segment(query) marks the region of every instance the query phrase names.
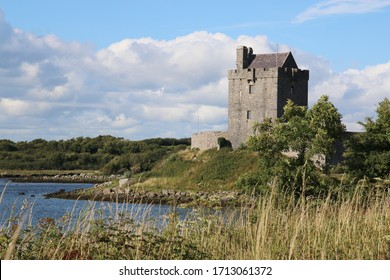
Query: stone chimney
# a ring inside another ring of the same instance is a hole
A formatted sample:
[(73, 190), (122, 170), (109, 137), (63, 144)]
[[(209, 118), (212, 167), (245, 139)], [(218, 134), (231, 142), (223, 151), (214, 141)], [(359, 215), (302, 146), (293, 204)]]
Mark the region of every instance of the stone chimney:
[(245, 46), (238, 46), (236, 52), (236, 62), (237, 70), (241, 70), (247, 68), (249, 65), (249, 59), (250, 53), (252, 50), (250, 47), (249, 49)]

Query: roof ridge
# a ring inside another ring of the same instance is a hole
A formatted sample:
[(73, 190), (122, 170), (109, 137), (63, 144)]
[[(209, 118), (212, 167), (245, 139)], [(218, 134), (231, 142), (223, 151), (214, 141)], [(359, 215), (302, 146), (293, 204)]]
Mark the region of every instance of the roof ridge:
[[(269, 53), (257, 54), (253, 54), (253, 58), (251, 62), (250, 63), (249, 68), (264, 68), (281, 67), (285, 64), (289, 57), (293, 53), (290, 51), (286, 52), (279, 52)], [(295, 61), (293, 57), (291, 58)]]

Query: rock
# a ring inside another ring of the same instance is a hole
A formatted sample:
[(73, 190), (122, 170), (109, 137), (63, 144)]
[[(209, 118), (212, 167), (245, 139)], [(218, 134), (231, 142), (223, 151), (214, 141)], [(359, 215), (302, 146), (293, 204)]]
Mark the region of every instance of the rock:
[(176, 193), (175, 190), (174, 190), (170, 189), (172, 190), (167, 190), (167, 195), (170, 196), (175, 196)]
[(111, 193), (111, 189), (105, 188), (107, 189), (103, 189), (103, 195), (110, 195)]
[(129, 184), (130, 180), (128, 179), (120, 179), (119, 182), (119, 188), (124, 188), (129, 186)]
[(126, 188), (122, 191), (124, 191), (124, 194), (129, 195), (130, 195), (132, 191), (130, 188)]
[(172, 190), (162, 190), (161, 192), (163, 196), (169, 196), (171, 191)]
[(115, 188), (114, 190), (115, 194), (116, 194), (120, 195), (125, 193), (124, 189), (123, 189), (119, 187), (120, 188)]
[(157, 198), (157, 194), (153, 192), (149, 192), (147, 195), (148, 200), (149, 199), (153, 199)]

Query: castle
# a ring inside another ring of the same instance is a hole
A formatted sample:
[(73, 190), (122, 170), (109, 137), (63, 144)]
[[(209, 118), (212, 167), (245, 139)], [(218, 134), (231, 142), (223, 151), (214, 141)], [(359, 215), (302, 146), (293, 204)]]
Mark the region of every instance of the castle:
[(308, 106), (308, 91), (309, 71), (299, 69), (291, 52), (283, 53), (261, 54), (254, 54), (252, 49), (245, 46), (237, 47), (236, 68), (228, 71), (229, 88), (228, 86), (228, 131), (224, 132), (220, 131), (209, 131), (192, 134), (191, 144), (192, 148), (198, 148), (204, 150), (219, 147), (217, 139), (223, 137), (231, 142), (233, 149), (240, 147), (240, 145), (245, 144), (248, 138), (253, 132), (253, 127), (256, 122), (261, 122), (266, 118), (280, 118), (283, 114), (283, 108), (289, 99), (293, 101), (296, 105), (304, 106)]

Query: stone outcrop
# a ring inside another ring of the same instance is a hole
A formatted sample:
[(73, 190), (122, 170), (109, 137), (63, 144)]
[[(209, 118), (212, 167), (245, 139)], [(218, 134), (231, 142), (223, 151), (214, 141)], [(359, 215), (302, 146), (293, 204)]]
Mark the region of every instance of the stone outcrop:
[(100, 175), (93, 175), (84, 173), (62, 174), (55, 175), (43, 174), (34, 174), (24, 175), (3, 173), (0, 176), (0, 178), (8, 178), (13, 181), (18, 182), (41, 182), (64, 183), (100, 183), (113, 180), (118, 177), (115, 175), (106, 176)]
[[(231, 205), (236, 206), (241, 205), (245, 199), (247, 203), (247, 199), (244, 195), (237, 192), (229, 191), (207, 192), (202, 191), (198, 192), (188, 191), (177, 191), (172, 189), (168, 190), (154, 191), (144, 191), (129, 187), (121, 187), (109, 188), (101, 185), (97, 185), (88, 191), (81, 189), (68, 192), (61, 190), (55, 193), (45, 195), (46, 198), (83, 199), (102, 201), (108, 201), (126, 203), (168, 204), (179, 205), (187, 204), (192, 205), (204, 205), (212, 207), (219, 206), (223, 207)], [(123, 184), (126, 181), (122, 181)]]

